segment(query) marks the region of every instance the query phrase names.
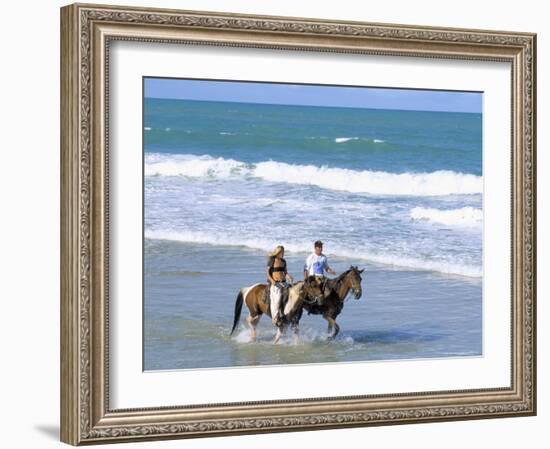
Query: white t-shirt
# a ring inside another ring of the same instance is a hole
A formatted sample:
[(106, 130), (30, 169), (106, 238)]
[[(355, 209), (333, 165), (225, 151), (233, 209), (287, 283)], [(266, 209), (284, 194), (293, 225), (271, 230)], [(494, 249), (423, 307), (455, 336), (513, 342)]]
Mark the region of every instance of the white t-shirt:
[(303, 269), (308, 271), (308, 275), (315, 275), (319, 276), (323, 275), (328, 266), (328, 262), (327, 258), (324, 254), (318, 255), (312, 252), (307, 258)]

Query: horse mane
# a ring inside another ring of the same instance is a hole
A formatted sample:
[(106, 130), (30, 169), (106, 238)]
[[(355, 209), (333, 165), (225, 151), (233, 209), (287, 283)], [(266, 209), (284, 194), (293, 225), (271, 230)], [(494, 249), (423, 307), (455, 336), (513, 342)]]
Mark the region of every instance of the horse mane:
[(353, 269), (351, 266), (350, 268), (339, 275), (335, 278), (335, 280), (340, 281)]
[(327, 284), (332, 288), (338, 288), (340, 284), (343, 280), (353, 268), (354, 267), (350, 267), (349, 269), (343, 272), (335, 278), (327, 280)]
[(295, 282), (291, 284), (289, 288), (292, 289), (294, 289), (302, 284), (303, 284), (306, 282), (302, 280), (299, 281)]
[(303, 280), (302, 281), (298, 281), (292, 284), (289, 289), (287, 302), (284, 307), (283, 314), (287, 315), (295, 310), (296, 304), (302, 292), (302, 288), (307, 282)]

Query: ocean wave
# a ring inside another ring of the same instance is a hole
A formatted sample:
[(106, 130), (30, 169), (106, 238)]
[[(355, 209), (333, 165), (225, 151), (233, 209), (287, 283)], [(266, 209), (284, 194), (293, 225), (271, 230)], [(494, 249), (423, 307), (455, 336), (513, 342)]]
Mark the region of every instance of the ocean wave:
[(438, 196), (456, 194), (482, 194), (482, 177), (476, 175), (444, 170), (427, 173), (393, 173), (367, 170), (361, 171), (323, 166), (289, 164), (284, 162), (268, 161), (251, 164), (231, 159), (192, 155), (167, 155), (156, 153), (148, 153), (145, 160), (145, 176), (181, 176), (195, 178), (237, 178), (241, 177), (262, 179), (266, 181), (315, 186), (331, 190), (382, 195)]
[(353, 140), (359, 140), (359, 137), (338, 137), (334, 139), (335, 143), (344, 143)]
[(207, 156), (183, 155), (173, 155), (147, 154), (145, 160), (145, 176), (180, 176), (196, 178), (210, 177), (213, 178), (227, 178), (242, 173), (243, 175), (249, 172), (246, 164), (232, 159), (214, 158)]
[[(339, 247), (338, 245), (331, 245), (331, 256), (351, 258), (384, 265), (439, 272), (449, 274), (471, 277), (482, 277), (481, 267), (459, 262), (451, 262), (434, 258), (427, 259), (416, 257), (411, 257), (388, 253), (380, 253), (354, 248)], [(199, 231), (184, 231), (162, 230), (145, 230), (145, 237), (149, 239), (177, 241), (187, 243), (193, 243), (226, 246), (241, 246), (268, 252), (278, 243), (268, 238), (242, 237), (221, 233), (214, 233)], [(285, 249), (291, 253), (307, 254), (311, 252), (311, 242), (299, 242), (285, 241)]]
[(334, 142), (339, 144), (341, 143), (345, 143), (351, 141), (355, 141), (359, 140), (371, 142), (376, 143), (384, 143), (385, 141), (386, 140), (378, 139), (371, 139), (363, 137), (359, 137), (355, 136), (353, 137), (338, 137), (334, 139)]
[(442, 210), (431, 208), (415, 207), (410, 212), (410, 216), (413, 220), (424, 221), (437, 224), (443, 224), (448, 226), (469, 227), (477, 228), (482, 226), (483, 220), (483, 210), (471, 207), (465, 207), (457, 209)]

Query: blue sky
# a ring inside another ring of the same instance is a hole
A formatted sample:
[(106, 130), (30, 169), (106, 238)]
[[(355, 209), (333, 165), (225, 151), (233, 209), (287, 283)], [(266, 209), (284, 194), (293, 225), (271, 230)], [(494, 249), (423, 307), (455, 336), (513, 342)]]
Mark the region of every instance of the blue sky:
[(158, 78), (144, 78), (144, 94), (146, 98), (186, 99), (193, 100), (299, 105), (351, 107), (389, 109), (437, 111), (468, 112), (482, 113), (482, 94), (478, 92), (460, 92), (425, 90), (327, 86), (271, 83), (195, 80)]

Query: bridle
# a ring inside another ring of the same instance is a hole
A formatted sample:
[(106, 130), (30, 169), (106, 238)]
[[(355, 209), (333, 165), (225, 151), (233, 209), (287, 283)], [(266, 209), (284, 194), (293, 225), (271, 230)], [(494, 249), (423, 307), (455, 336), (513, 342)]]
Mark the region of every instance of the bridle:
[[(359, 285), (357, 285), (355, 279), (351, 279), (350, 284), (351, 282), (350, 290), (352, 290), (354, 295), (355, 295), (356, 299), (360, 299), (361, 286), (359, 281)], [(340, 276), (340, 278), (336, 283), (336, 288), (338, 289), (343, 281), (347, 277), (350, 272), (354, 272), (357, 270), (354, 268), (350, 268)], [(342, 302), (347, 302), (348, 298), (349, 298), (349, 294), (345, 294), (347, 295), (342, 299)], [(361, 276), (357, 273), (359, 277)]]
[(303, 297), (303, 301), (308, 304), (314, 304), (318, 302), (323, 296), (323, 290), (322, 288), (320, 289), (321, 293), (313, 297), (313, 299), (309, 299), (309, 295), (306, 295), (304, 291), (308, 288), (310, 287), (310, 284), (305, 281), (304, 280), (305, 285), (304, 286), (304, 290), (303, 292), (302, 290)]
[(351, 288), (356, 295), (361, 291), (361, 286), (359, 281), (359, 285), (355, 285), (355, 279), (353, 279), (351, 283)]

